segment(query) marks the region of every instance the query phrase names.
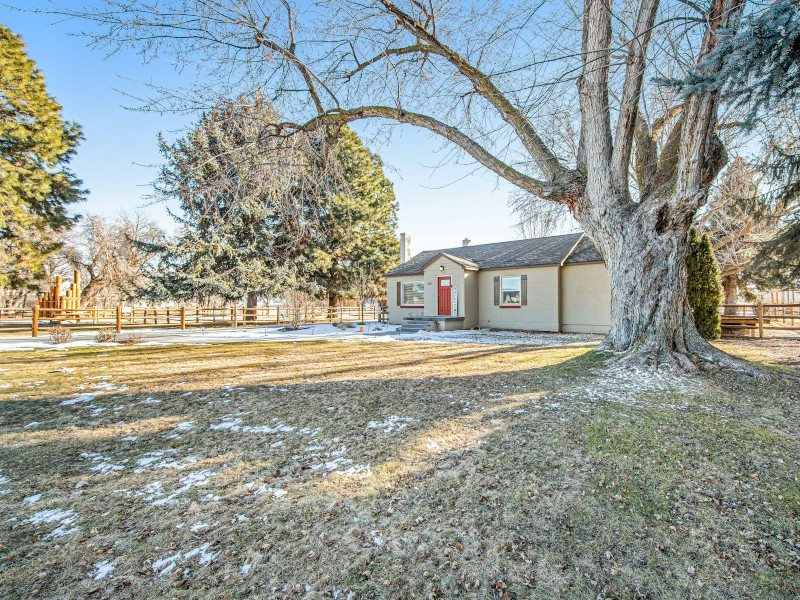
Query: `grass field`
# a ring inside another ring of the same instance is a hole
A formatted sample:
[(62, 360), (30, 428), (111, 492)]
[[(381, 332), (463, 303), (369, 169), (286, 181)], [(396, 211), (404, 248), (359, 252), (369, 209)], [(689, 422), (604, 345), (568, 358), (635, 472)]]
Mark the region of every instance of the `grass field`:
[[(0, 354), (0, 590), (7, 598), (598, 598), (795, 598), (800, 591), (800, 386), (786, 377), (767, 383), (715, 373), (685, 377), (605, 367), (590, 343), (543, 347), (452, 344), (311, 342), (196, 346), (88, 348)], [(761, 360), (756, 348), (731, 342), (724, 349)], [(797, 367), (772, 360), (774, 372), (798, 375)]]

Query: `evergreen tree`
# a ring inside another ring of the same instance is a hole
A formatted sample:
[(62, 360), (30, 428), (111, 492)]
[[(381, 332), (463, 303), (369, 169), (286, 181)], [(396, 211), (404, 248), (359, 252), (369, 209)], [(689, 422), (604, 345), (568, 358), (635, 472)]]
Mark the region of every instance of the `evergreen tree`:
[[(719, 91), (722, 98), (737, 108), (745, 110), (744, 127), (754, 127), (767, 111), (783, 105), (795, 112), (800, 88), (800, 2), (796, 0), (776, 0), (739, 21), (734, 35), (727, 38), (682, 84), (689, 93), (696, 91)], [(781, 220), (779, 234), (764, 244), (754, 259), (750, 273), (757, 284), (768, 287), (800, 284), (800, 218), (794, 212)], [(774, 205), (787, 207), (797, 203), (800, 198), (800, 153), (796, 136), (788, 139), (770, 139), (771, 159), (766, 166), (770, 191), (766, 200)], [(767, 129), (779, 129), (770, 125)]]
[(714, 257), (711, 241), (707, 233), (700, 237), (696, 229), (692, 228), (689, 234), (689, 252), (686, 259), (687, 277), (687, 296), (698, 332), (707, 339), (715, 339), (720, 337), (721, 331), (719, 311), (722, 293), (719, 268)]
[(287, 290), (300, 290), (332, 299), (349, 293), (349, 278), (358, 266), (369, 268), (376, 278), (396, 264), (400, 248), (395, 238), (396, 208), (391, 182), (383, 175), (380, 158), (370, 153), (349, 128), (284, 137), (276, 134), (266, 125), (280, 121), (280, 116), (261, 95), (224, 101), (202, 117), (189, 135), (173, 144), (159, 142), (166, 161), (156, 188), (164, 199), (177, 199), (184, 214), (176, 217), (183, 226), (177, 241), (164, 247), (161, 263), (146, 294), (153, 299), (175, 298), (180, 300), (217, 298), (236, 303), (246, 296), (248, 307), (256, 306), (258, 297), (278, 297)]
[(82, 199), (86, 192), (80, 189), (81, 183), (67, 167), (82, 136), (78, 125), (63, 120), (60, 106), (47, 92), (44, 79), (33, 60), (28, 59), (22, 39), (0, 24), (0, 286), (18, 287), (32, 284), (33, 280), (42, 275), (42, 263), (59, 248), (56, 238), (58, 232), (68, 229), (76, 220), (67, 214), (67, 205)]
[(314, 175), (317, 158), (308, 159), (315, 151), (312, 138), (300, 135), (287, 138), (266, 135), (263, 124), (278, 122), (278, 116), (262, 95), (223, 101), (203, 116), (187, 136), (171, 145), (160, 139), (160, 149), (166, 160), (156, 187), (162, 198), (178, 200), (183, 215), (175, 217), (183, 226), (176, 242), (164, 247), (158, 271), (150, 275), (153, 284), (145, 293), (153, 299), (205, 300), (215, 297), (234, 303), (247, 296), (249, 306), (255, 306), (258, 296), (274, 296), (295, 285), (298, 277), (308, 270), (307, 259), (296, 249), (307, 245), (310, 234), (308, 224), (316, 210), (316, 186), (325, 185), (326, 178)]
[(355, 133), (345, 125), (336, 135), (336, 158), (341, 166), (344, 186), (337, 193), (329, 195), (321, 201), (318, 234), (311, 256), (314, 280), (324, 292), (331, 306), (341, 297), (353, 295), (351, 281), (356, 274), (362, 271), (370, 273), (373, 284), (379, 284), (382, 274), (399, 264), (399, 243), (395, 235), (397, 220), (397, 208), (392, 183), (384, 176), (381, 158), (369, 151)]

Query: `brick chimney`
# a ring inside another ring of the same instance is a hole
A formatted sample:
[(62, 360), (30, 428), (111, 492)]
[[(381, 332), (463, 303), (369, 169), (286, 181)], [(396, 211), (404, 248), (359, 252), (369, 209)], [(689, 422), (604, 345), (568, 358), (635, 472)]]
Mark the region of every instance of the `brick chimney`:
[(462, 246), (465, 247), (467, 247), (471, 245), (471, 240), (468, 238), (464, 238), (462, 242)]
[(402, 264), (408, 261), (411, 257), (411, 249), (410, 245), (411, 241), (410, 235), (406, 233), (400, 233), (400, 263)]

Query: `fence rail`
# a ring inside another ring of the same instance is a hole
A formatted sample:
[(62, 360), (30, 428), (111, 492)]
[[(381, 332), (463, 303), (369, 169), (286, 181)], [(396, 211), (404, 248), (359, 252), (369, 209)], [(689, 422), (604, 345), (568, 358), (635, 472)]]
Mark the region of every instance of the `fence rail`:
[(732, 331), (742, 331), (753, 336), (757, 334), (759, 338), (764, 338), (764, 330), (785, 331), (800, 331), (800, 326), (795, 326), (795, 320), (800, 320), (800, 303), (788, 303), (778, 304), (764, 303), (760, 301), (754, 304), (722, 304), (720, 308), (721, 325), (723, 330)]
[(37, 306), (29, 309), (0, 309), (0, 324), (29, 324), (32, 336), (37, 338), (39, 327), (59, 324), (75, 328), (93, 328), (112, 327), (120, 334), (122, 327), (131, 328), (150, 326), (186, 328), (204, 326), (250, 327), (293, 323), (296, 311), (298, 317), (297, 321), (305, 324), (366, 321), (378, 321), (382, 314), (379, 306), (359, 307), (309, 307), (301, 309), (294, 309), (287, 307), (161, 307), (101, 307), (70, 309), (41, 308)]

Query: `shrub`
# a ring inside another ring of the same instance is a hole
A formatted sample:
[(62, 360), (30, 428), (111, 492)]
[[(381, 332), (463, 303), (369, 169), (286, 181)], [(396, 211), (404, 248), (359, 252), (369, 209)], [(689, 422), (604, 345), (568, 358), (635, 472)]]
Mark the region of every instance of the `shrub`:
[(115, 341), (116, 334), (114, 329), (110, 328), (104, 328), (99, 331), (95, 337), (95, 342), (102, 343), (106, 343)]
[(341, 330), (345, 330), (353, 327), (355, 326), (351, 323), (347, 322), (338, 322), (340, 323), (336, 323), (333, 325)]
[(143, 343), (144, 340), (142, 334), (129, 334), (127, 337), (116, 340), (115, 341), (120, 344), (125, 345), (134, 345), (138, 344)]
[(285, 292), (282, 298), (282, 306), (287, 312), (286, 319), (288, 322), (288, 326), (295, 330), (300, 328), (306, 317), (308, 310), (313, 307), (314, 301), (312, 296), (306, 292), (299, 290), (290, 290)]
[(689, 252), (686, 259), (687, 275), (687, 293), (697, 330), (705, 339), (716, 339), (720, 337), (721, 331), (719, 310), (722, 298), (722, 289), (719, 268), (715, 259), (710, 239), (707, 233), (700, 237), (696, 229), (692, 228), (689, 235)]
[(72, 331), (64, 326), (58, 325), (56, 326), (50, 327), (48, 331), (52, 344), (59, 344), (69, 342), (72, 336)]

